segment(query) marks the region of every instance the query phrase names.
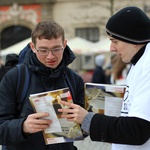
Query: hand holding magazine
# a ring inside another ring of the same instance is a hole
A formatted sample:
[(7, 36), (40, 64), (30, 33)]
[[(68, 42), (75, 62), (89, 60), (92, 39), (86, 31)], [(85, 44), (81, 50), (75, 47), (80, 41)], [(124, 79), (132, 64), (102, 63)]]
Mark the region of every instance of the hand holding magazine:
[(51, 144), (68, 142), (72, 142), (78, 140), (83, 140), (83, 135), (81, 130), (80, 125), (74, 122), (70, 122), (65, 119), (66, 118), (61, 118), (61, 113), (59, 112), (58, 111), (59, 108), (63, 108), (67, 107), (59, 103), (61, 99), (62, 100), (72, 103), (72, 97), (69, 88), (62, 88), (64, 89), (59, 89), (57, 90), (40, 93), (30, 95), (30, 97), (29, 98), (32, 106), (36, 113), (37, 112), (47, 112), (51, 115), (43, 119), (48, 119), (52, 120), (52, 123), (50, 127), (43, 131), (43, 133), (46, 145), (47, 144)]

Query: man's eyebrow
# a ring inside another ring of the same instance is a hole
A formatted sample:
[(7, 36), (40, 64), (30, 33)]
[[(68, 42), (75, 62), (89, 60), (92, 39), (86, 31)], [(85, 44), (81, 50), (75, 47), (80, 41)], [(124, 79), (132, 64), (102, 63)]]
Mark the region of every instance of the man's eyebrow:
[(45, 46), (39, 46), (39, 48), (48, 48)]
[(112, 41), (116, 39), (113, 38), (108, 38)]
[(116, 41), (118, 40), (114, 38), (110, 38), (111, 41)]

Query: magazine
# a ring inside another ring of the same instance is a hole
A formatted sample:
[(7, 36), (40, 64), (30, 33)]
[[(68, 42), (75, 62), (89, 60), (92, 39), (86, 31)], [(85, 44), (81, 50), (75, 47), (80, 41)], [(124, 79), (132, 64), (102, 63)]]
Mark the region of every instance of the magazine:
[(43, 133), (46, 145), (49, 144), (54, 144), (58, 143), (71, 142), (79, 140), (83, 140), (83, 135), (81, 130), (80, 125), (74, 122), (70, 122), (65, 118), (61, 118), (61, 113), (59, 112), (58, 111), (59, 108), (63, 108), (68, 106), (64, 106), (58, 102), (61, 100), (67, 101), (71, 103), (72, 103), (72, 97), (69, 88), (62, 88), (64, 89), (60, 89), (46, 92), (42, 93), (32, 94), (29, 98), (32, 106), (36, 113), (37, 112), (47, 112), (51, 115), (48, 117), (43, 118), (45, 119), (49, 119), (53, 122), (50, 127), (43, 131)]
[(97, 113), (104, 114), (110, 116), (120, 116), (123, 99), (126, 87), (121, 85), (104, 84), (86, 83), (85, 84), (85, 108), (86, 110), (91, 111)]

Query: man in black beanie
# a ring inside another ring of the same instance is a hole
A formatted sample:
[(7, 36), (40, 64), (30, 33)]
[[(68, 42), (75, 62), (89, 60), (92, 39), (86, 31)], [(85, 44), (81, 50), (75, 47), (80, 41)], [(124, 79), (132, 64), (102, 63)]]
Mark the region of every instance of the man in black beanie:
[(112, 16), (108, 21), (106, 25), (106, 31), (109, 36), (111, 43), (110, 50), (117, 53), (125, 63), (131, 63), (131, 68), (127, 77), (126, 84), (126, 91), (124, 96), (124, 100), (122, 106), (120, 117), (113, 117), (100, 114), (95, 114), (91, 112), (88, 112), (84, 109), (74, 104), (70, 104), (62, 102), (62, 104), (69, 106), (72, 109), (66, 110), (68, 109), (59, 110), (62, 112), (68, 112), (70, 113), (61, 117), (65, 117), (71, 121), (75, 121), (81, 124), (82, 129), (89, 134), (91, 139), (94, 141), (100, 141), (112, 143), (112, 150), (150, 150), (150, 87), (150, 21), (147, 15), (140, 9), (136, 7), (127, 7), (122, 9)]

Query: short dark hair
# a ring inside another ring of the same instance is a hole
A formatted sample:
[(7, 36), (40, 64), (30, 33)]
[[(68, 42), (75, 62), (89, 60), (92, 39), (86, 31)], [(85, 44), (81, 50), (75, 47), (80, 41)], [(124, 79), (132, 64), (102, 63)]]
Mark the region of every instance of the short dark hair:
[(64, 29), (57, 23), (51, 20), (45, 20), (47, 21), (42, 21), (37, 24), (33, 30), (31, 34), (32, 41), (36, 46), (36, 38), (40, 39), (43, 38), (47, 39), (49, 40), (54, 38), (56, 39), (60, 37), (62, 37), (62, 41), (64, 41), (65, 37), (64, 33)]

